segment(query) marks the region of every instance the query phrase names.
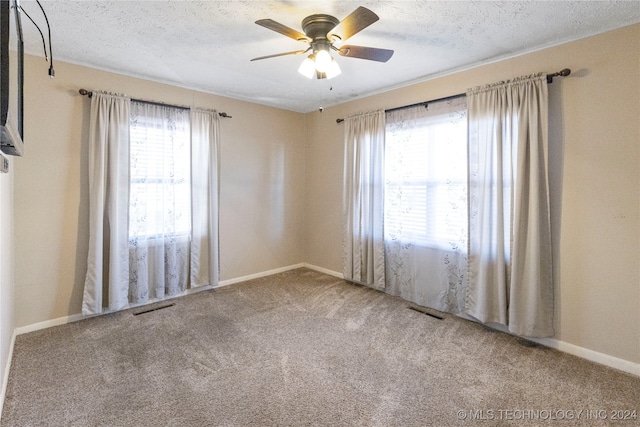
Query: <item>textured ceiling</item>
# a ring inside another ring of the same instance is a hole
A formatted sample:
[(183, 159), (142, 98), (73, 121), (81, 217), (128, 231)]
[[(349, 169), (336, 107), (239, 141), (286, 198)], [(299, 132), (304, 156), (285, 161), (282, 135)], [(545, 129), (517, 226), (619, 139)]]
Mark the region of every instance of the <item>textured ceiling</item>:
[[(300, 112), (307, 112), (422, 80), (482, 63), (519, 54), (640, 22), (640, 1), (373, 1), (42, 1), (51, 25), (54, 59), (121, 73)], [(250, 58), (306, 48), (306, 45), (254, 24), (257, 19), (270, 18), (301, 32), (302, 19), (313, 13), (327, 13), (341, 20), (359, 6), (365, 6), (379, 15), (380, 20), (349, 39), (349, 44), (395, 49), (395, 55), (386, 63), (336, 56), (343, 74), (331, 80), (308, 80), (296, 71), (304, 56), (292, 55), (251, 62)], [(23, 18), (26, 52), (44, 57), (40, 35), (27, 19)], [(22, 0), (21, 5), (46, 33), (46, 27), (36, 2)]]

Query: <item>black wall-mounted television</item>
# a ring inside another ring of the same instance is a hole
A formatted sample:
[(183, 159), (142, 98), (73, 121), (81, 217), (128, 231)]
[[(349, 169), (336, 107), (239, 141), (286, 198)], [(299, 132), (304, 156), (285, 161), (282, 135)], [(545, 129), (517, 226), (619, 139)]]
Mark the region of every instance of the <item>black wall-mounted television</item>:
[[(24, 54), (20, 11), (15, 0), (0, 0), (0, 149), (4, 154), (20, 156), (24, 153), (23, 132), (23, 88), (24, 70), (23, 66)], [(12, 12), (15, 18), (16, 48), (15, 60), (11, 61), (9, 50), (11, 45), (10, 40), (11, 16)]]

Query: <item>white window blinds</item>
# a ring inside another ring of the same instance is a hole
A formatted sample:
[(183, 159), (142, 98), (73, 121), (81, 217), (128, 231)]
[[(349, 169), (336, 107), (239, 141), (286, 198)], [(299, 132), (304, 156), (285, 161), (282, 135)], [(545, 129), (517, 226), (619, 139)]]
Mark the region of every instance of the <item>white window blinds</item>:
[(190, 133), (189, 110), (145, 103), (132, 102), (131, 108), (130, 137), (130, 206), (129, 233), (130, 239), (146, 238), (151, 239), (167, 236), (190, 235)]
[(387, 118), (385, 181), (385, 233), (391, 237), (410, 240), (422, 245), (449, 249), (451, 241), (457, 241), (462, 233), (466, 236), (467, 222), (467, 133), (465, 108), (460, 106), (460, 100), (428, 104), (428, 109), (422, 106), (388, 113)]

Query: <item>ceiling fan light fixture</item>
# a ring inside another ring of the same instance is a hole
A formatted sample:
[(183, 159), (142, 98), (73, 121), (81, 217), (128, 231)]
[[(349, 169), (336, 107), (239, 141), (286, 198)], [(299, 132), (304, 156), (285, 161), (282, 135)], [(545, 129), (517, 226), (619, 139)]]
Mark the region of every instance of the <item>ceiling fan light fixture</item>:
[(323, 73), (327, 71), (331, 65), (333, 59), (327, 50), (319, 50), (315, 55), (315, 67), (317, 71)]
[(341, 74), (341, 70), (337, 62), (332, 58), (331, 62), (326, 72), (325, 72), (327, 80), (337, 76)]
[(310, 79), (312, 79), (316, 71), (316, 67), (315, 63), (313, 59), (313, 55), (309, 55), (301, 64), (298, 70), (299, 73), (306, 77)]

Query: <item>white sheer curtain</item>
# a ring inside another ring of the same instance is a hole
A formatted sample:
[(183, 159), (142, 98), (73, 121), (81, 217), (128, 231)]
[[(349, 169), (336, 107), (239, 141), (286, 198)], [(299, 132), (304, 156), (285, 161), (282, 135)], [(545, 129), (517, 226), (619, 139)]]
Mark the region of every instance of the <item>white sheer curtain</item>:
[(385, 289), (385, 279), (383, 225), (383, 179), (385, 124), (384, 110), (347, 117), (345, 121), (344, 184), (343, 202), (344, 232), (344, 278), (378, 289)]
[(219, 139), (219, 116), (216, 112), (201, 110), (191, 110), (191, 128), (192, 204), (191, 276), (191, 288), (206, 285), (218, 286), (219, 278), (219, 234), (218, 223), (219, 201), (219, 162), (220, 156)]
[(463, 312), (466, 282), (467, 260), (467, 131), (466, 99), (460, 98), (428, 104), (389, 112), (386, 117), (385, 184), (385, 237), (387, 284), (386, 292), (427, 307), (454, 313)]
[[(130, 100), (124, 97), (94, 92), (91, 102), (89, 145), (89, 231), (90, 235), (89, 242), (88, 261), (83, 298), (83, 314), (94, 314), (102, 312), (105, 305), (111, 310), (116, 310), (128, 305), (129, 275), (128, 222), (129, 144), (129, 130)], [(107, 287), (102, 289), (105, 281)]]
[(189, 110), (140, 102), (131, 102), (130, 130), (130, 159), (129, 264), (129, 302), (136, 304), (179, 294), (187, 289), (191, 222), (190, 173), (190, 123)]
[(496, 322), (507, 326), (511, 332), (522, 336), (540, 337), (553, 336), (553, 295), (549, 198), (548, 189), (548, 102), (546, 77), (540, 74), (474, 89), (468, 91), (469, 134), (470, 215), (469, 278), (466, 306), (467, 313), (484, 322)]
[(89, 150), (90, 194), (90, 236), (87, 272), (83, 300), (83, 314), (95, 314), (122, 309), (128, 306), (179, 294), (189, 288), (207, 285), (217, 286), (219, 278), (218, 258), (219, 130), (217, 113), (209, 111), (198, 111), (135, 102), (123, 97), (95, 93), (92, 99)]

